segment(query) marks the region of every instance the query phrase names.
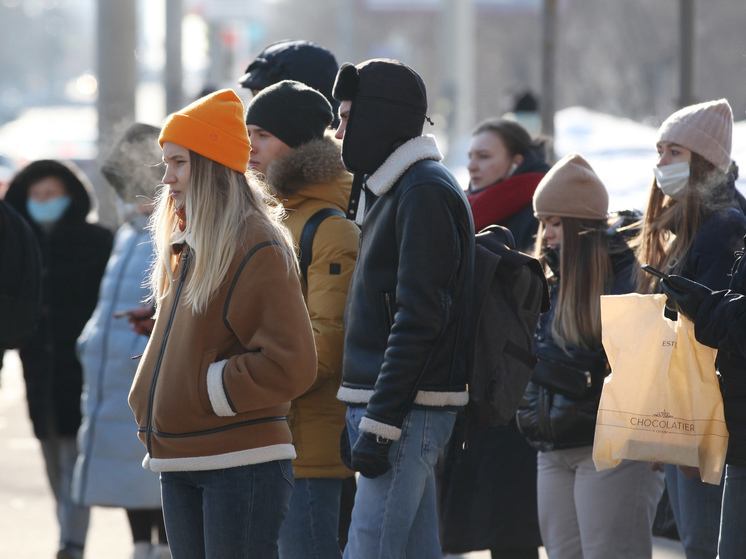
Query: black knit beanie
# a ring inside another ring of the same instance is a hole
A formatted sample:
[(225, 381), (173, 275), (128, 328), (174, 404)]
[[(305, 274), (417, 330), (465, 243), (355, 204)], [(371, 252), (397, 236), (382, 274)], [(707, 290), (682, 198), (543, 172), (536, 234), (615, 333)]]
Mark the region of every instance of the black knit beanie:
[(270, 133), (293, 149), (314, 139), (321, 138), (333, 119), (331, 106), (324, 96), (317, 91), (297, 81), (284, 80), (260, 91), (249, 103), (246, 113), (246, 124), (257, 126)]

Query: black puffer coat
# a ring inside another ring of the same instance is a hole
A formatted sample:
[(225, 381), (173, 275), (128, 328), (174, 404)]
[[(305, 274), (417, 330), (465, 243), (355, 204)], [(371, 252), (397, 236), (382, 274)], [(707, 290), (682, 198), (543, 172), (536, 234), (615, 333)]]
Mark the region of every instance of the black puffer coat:
[[(90, 185), (70, 167), (56, 161), (42, 160), (31, 163), (19, 172), (10, 183), (6, 199), (31, 225), (38, 239), (42, 254), (42, 309), (37, 332), (27, 344), (20, 348), (30, 415), (36, 436), (45, 439), (55, 436), (71, 437), (76, 435), (81, 419), (80, 399), (82, 384), (82, 370), (75, 351), (77, 338), (96, 307), (99, 285), (111, 250), (113, 239), (112, 233), (108, 229), (85, 222), (91, 206)], [(72, 199), (71, 204), (52, 230), (46, 232), (30, 218), (26, 206), (28, 189), (33, 184), (49, 176), (60, 177)]]
[[(518, 427), (531, 445), (538, 450), (545, 451), (593, 445), (596, 418), (604, 377), (608, 372), (602, 346), (595, 351), (587, 351), (573, 348), (582, 369), (594, 370), (587, 393), (579, 400), (556, 392), (532, 378), (517, 412)], [(607, 294), (613, 295), (634, 292), (633, 268), (636, 264), (636, 259), (620, 234), (616, 233), (611, 242), (611, 256), (614, 276), (612, 285)], [(559, 291), (559, 269), (553, 266), (554, 276), (549, 282), (552, 307), (550, 311), (542, 315), (535, 339), (537, 351), (542, 351), (543, 346), (553, 346), (559, 350), (552, 338), (551, 327)], [(600, 369), (596, 365), (600, 358), (603, 365)]]

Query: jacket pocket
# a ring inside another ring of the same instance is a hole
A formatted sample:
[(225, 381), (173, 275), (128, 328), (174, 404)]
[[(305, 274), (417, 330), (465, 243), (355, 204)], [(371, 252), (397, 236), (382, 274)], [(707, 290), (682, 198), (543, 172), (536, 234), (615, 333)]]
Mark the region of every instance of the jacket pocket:
[(211, 349), (204, 352), (202, 356), (197, 383), (197, 392), (202, 409), (207, 414), (214, 415), (213, 407), (210, 400), (207, 384), (207, 374), (209, 366), (214, 363), (217, 354), (217, 350)]
[(393, 326), (395, 313), (396, 313), (396, 300), (394, 292), (382, 292), (382, 297), (384, 309), (384, 317), (386, 322), (387, 328), (389, 332)]

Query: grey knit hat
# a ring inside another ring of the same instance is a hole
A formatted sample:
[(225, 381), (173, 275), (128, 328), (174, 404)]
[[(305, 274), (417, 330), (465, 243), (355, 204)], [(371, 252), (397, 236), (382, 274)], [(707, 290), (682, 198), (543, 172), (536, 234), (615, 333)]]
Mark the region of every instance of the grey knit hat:
[(533, 198), (534, 214), (538, 217), (545, 217), (552, 216), (599, 220), (607, 217), (609, 200), (606, 188), (586, 160), (580, 154), (572, 153), (559, 160), (543, 178), (538, 185)]
[(664, 141), (675, 143), (696, 153), (726, 173), (731, 163), (731, 155), (733, 124), (733, 116), (731, 107), (725, 98), (686, 107), (674, 113), (661, 125), (657, 142)]
[(314, 139), (321, 138), (333, 119), (331, 105), (321, 93), (299, 82), (291, 80), (284, 80), (262, 90), (252, 99), (247, 108), (245, 121), (247, 125), (255, 125), (272, 134), (290, 147), (295, 148)]

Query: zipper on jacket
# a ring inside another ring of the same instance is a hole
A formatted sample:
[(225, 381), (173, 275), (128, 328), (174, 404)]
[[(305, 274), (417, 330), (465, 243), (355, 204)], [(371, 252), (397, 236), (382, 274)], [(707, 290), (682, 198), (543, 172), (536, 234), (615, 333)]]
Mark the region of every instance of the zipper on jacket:
[(167, 325), (164, 333), (154, 371), (149, 394), (146, 429), (146, 446), (149, 456), (153, 458), (152, 449), (152, 415), (155, 389), (159, 373), (168, 339), (183, 288), (190, 266), (191, 261), (190, 256), (190, 249), (187, 248), (184, 254), (181, 274), (170, 313)]

